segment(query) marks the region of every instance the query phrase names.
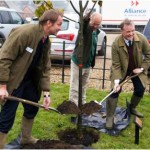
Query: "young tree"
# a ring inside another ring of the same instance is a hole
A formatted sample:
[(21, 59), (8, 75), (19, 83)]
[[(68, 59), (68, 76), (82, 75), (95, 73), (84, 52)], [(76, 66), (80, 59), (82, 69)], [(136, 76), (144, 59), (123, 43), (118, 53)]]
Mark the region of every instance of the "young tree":
[[(83, 15), (86, 8), (89, 2), (89, 0), (87, 0), (84, 6), (83, 5), (81, 0), (79, 0), (79, 12), (76, 8), (71, 0), (67, 0), (71, 5), (74, 10), (79, 16), (79, 21), (80, 29), (79, 27), (80, 48), (80, 52), (78, 53), (79, 65), (79, 93), (78, 106), (82, 113), (82, 76), (83, 60)], [(46, 0), (40, 0), (38, 1), (34, 1), (34, 2), (37, 6), (37, 8), (35, 12), (36, 16), (39, 17), (43, 14), (44, 11), (49, 9), (53, 9), (53, 6), (51, 1), (50, 0), (44, 1)], [(78, 114), (77, 125), (78, 138), (80, 139), (83, 135), (82, 130), (82, 114)], [(101, 8), (102, 4), (102, 1), (100, 0), (92, 0), (93, 4), (94, 3), (92, 8), (91, 11), (92, 12), (96, 4), (98, 3), (98, 4)], [(60, 11), (62, 11), (64, 10), (60, 8)], [(71, 19), (70, 20), (75, 22), (77, 22)]]

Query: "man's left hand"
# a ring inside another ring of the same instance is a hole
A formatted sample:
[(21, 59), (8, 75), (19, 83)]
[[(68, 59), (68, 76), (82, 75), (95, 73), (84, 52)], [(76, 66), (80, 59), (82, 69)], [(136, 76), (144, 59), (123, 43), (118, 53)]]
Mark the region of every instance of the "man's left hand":
[(133, 73), (136, 74), (142, 73), (144, 70), (143, 68), (137, 68), (133, 70)]
[(51, 101), (51, 100), (49, 92), (43, 92), (43, 105), (45, 109), (48, 109), (49, 105), (50, 107)]
[(50, 97), (44, 97), (43, 101), (43, 105), (45, 109), (48, 109), (49, 105), (50, 107), (51, 101)]

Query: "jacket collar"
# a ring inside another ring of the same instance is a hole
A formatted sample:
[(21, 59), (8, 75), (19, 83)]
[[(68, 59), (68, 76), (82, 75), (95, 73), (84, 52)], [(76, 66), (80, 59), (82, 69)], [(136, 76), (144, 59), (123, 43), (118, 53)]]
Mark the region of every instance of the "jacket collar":
[[(123, 47), (125, 45), (124, 40), (124, 39), (121, 34), (118, 41), (119, 47)], [(136, 42), (140, 41), (139, 37), (137, 35), (135, 30), (134, 37), (135, 38), (133, 38), (135, 42)]]
[(38, 29), (41, 35), (44, 36), (44, 30), (41, 24), (38, 24)]
[(99, 34), (100, 32), (99, 28), (98, 30), (97, 28), (96, 33)]

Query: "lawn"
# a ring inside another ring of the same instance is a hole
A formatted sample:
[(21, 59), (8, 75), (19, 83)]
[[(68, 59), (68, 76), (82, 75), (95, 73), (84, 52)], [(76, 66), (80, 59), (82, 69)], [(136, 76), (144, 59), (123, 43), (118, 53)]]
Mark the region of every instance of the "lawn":
[[(149, 143), (150, 139), (150, 121), (149, 123), (150, 117), (150, 110), (149, 93), (145, 93), (144, 97), (139, 106), (138, 105), (138, 110), (142, 112), (144, 114), (144, 118), (142, 119), (143, 127), (139, 134), (140, 135), (139, 144), (134, 144), (135, 137), (135, 125), (133, 122), (133, 116), (131, 116), (131, 121), (128, 127), (124, 130), (117, 136), (111, 136), (107, 134), (99, 132), (100, 136), (100, 138), (98, 142), (91, 145), (93, 146), (90, 147), (97, 149), (149, 149), (150, 147)], [(43, 140), (48, 139), (58, 139), (57, 134), (58, 131), (65, 129), (68, 127), (72, 127), (73, 128), (77, 126), (73, 124), (72, 124), (70, 120), (71, 115), (61, 115), (51, 111), (44, 111), (41, 107), (35, 121), (33, 129), (33, 135), (38, 138)], [(69, 92), (69, 86), (65, 84), (54, 83), (52, 84), (51, 85), (51, 91), (52, 103), (52, 107), (58, 108), (56, 107), (61, 104), (64, 100), (68, 100)], [(16, 119), (13, 127), (11, 131), (9, 132), (8, 137), (8, 142), (16, 138), (20, 131), (21, 120), (23, 111), (22, 105), (20, 103), (18, 110), (17, 109)], [(91, 101), (89, 100), (95, 100), (100, 101), (109, 93), (106, 91), (102, 91), (89, 88), (87, 91), (87, 102)], [(118, 106), (126, 107), (126, 98), (129, 102), (131, 95), (131, 93), (125, 93), (123, 91), (119, 98)], [(39, 102), (42, 103), (42, 101)]]

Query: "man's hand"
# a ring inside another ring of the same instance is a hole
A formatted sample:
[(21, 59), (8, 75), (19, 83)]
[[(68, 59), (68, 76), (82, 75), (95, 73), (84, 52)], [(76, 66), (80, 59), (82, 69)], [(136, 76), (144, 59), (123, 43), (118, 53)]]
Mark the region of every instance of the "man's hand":
[(113, 89), (115, 93), (119, 91), (121, 88), (119, 84), (120, 83), (116, 83), (115, 82), (114, 87)]
[(133, 70), (133, 73), (136, 74), (142, 73), (144, 70), (144, 68), (137, 68)]
[(7, 90), (7, 86), (5, 85), (1, 85), (0, 83), (0, 100), (1, 102), (5, 101), (5, 96), (8, 96), (9, 95)]
[(50, 107), (51, 101), (51, 100), (49, 92), (43, 92), (43, 98), (44, 96), (43, 101), (43, 106), (46, 108), (44, 109), (48, 109), (49, 105)]

